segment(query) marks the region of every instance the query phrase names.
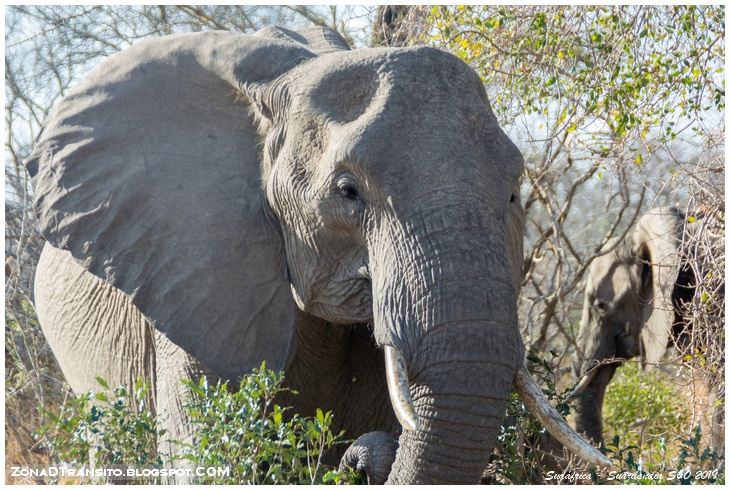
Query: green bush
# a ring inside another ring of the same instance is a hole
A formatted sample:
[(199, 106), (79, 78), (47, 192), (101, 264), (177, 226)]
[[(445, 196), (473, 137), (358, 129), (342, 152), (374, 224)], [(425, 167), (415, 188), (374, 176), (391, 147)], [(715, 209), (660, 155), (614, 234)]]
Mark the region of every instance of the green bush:
[[(40, 428), (37, 432), (45, 438), (45, 443), (53, 460), (65, 463), (74, 468), (97, 466), (102, 465), (106, 467), (121, 465), (146, 466), (163, 464), (162, 456), (155, 451), (157, 438), (164, 435), (164, 431), (158, 430), (157, 420), (150, 411), (145, 409), (144, 400), (151, 385), (139, 379), (136, 384), (133, 392), (128, 391), (126, 385), (116, 388), (111, 396), (103, 392), (99, 393), (89, 392), (67, 401), (61, 407), (57, 415), (40, 408), (41, 412), (50, 419), (51, 423)], [(96, 379), (107, 392), (110, 388), (103, 379)], [(57, 476), (50, 481), (57, 481)]]
[(628, 362), (618, 369), (615, 377), (606, 390), (603, 412), (606, 439), (608, 440), (617, 434), (625, 445), (637, 447), (641, 450), (653, 448), (662, 440), (670, 442), (679, 439), (679, 435), (689, 426), (691, 416), (687, 405), (687, 401), (676, 393), (676, 389), (667, 379), (667, 375), (657, 370), (643, 372), (638, 362)]
[(340, 473), (322, 464), (322, 456), (332, 446), (342, 442), (343, 433), (336, 435), (331, 432), (332, 414), (318, 409), (315, 418), (285, 415), (286, 409), (274, 403), (275, 396), (282, 391), (282, 374), (277, 375), (263, 366), (242, 380), (238, 391), (229, 391), (227, 382), (210, 388), (204, 378), (197, 384), (189, 381), (185, 382), (193, 394), (193, 399), (185, 407), (198, 435), (192, 444), (185, 447), (185, 457), (199, 467), (230, 467), (230, 475), (223, 477), (203, 477), (199, 483), (212, 484), (229, 483), (280, 484), (301, 484), (336, 483), (340, 481)]
[(680, 439), (673, 450), (668, 448), (663, 438), (657, 440), (653, 449), (640, 451), (637, 446), (622, 446), (620, 436), (614, 436), (613, 440), (607, 443), (607, 453), (619, 467), (621, 471), (604, 472), (599, 476), (594, 476), (594, 481), (598, 483), (645, 484), (725, 484), (724, 455), (718, 453), (716, 448), (703, 448), (701, 437), (701, 427), (697, 425), (692, 436)]
[[(233, 483), (292, 484), (343, 483), (357, 480), (357, 475), (339, 472), (321, 463), (323, 454), (336, 444), (343, 443), (343, 433), (335, 434), (330, 430), (332, 415), (319, 410), (314, 418), (285, 415), (286, 410), (273, 402), (282, 390), (283, 376), (268, 370), (264, 366), (243, 378), (238, 391), (230, 391), (227, 382), (210, 387), (204, 377), (199, 383), (183, 380), (190, 391), (190, 401), (184, 406), (195, 429), (193, 444), (173, 443), (182, 446), (182, 457), (196, 467), (228, 469), (227, 474), (201, 477), (198, 483), (209, 484)], [(139, 380), (131, 394), (124, 385), (114, 390), (113, 396), (90, 392), (65, 402), (57, 415), (41, 409), (52, 422), (39, 430), (55, 462), (76, 468), (96, 466), (129, 465), (133, 467), (160, 468), (171, 460), (170, 455), (156, 453), (156, 441), (164, 436), (164, 431), (158, 429), (157, 419), (143, 406), (150, 385)], [(131, 483), (159, 483), (159, 477), (142, 476), (134, 478)], [(99, 483), (99, 479), (71, 479), (75, 481)], [(102, 379), (96, 378), (107, 392), (110, 386)]]
[[(667, 374), (657, 370), (644, 372), (638, 363), (630, 362), (618, 369), (616, 377), (606, 390), (603, 413), (607, 446), (607, 450), (614, 461), (618, 461), (623, 471), (639, 477), (626, 483), (724, 483), (724, 457), (714, 448), (707, 447), (702, 443), (701, 426), (694, 427), (688, 436), (686, 430), (690, 427), (691, 415), (687, 399), (678, 394)], [(643, 480), (640, 475), (648, 475)]]
[[(343, 433), (333, 434), (331, 430), (332, 415), (319, 410), (313, 419), (292, 415), (274, 402), (282, 390), (282, 374), (277, 375), (263, 366), (242, 379), (238, 391), (230, 391), (226, 382), (210, 387), (204, 378), (198, 383), (184, 381), (191, 393), (185, 408), (195, 430), (194, 443), (182, 445), (182, 457), (195, 467), (228, 469), (228, 474), (201, 477), (198, 483), (316, 484), (361, 482), (363, 478), (352, 472), (342, 473), (323, 464), (322, 457), (333, 446), (344, 442)], [(55, 461), (77, 467), (90, 464), (90, 458), (103, 465), (127, 465), (159, 468), (170, 461), (170, 456), (155, 452), (156, 440), (165, 435), (142, 403), (150, 386), (138, 381), (132, 393), (123, 386), (114, 390), (114, 395), (88, 393), (64, 404), (58, 415), (44, 412), (53, 422), (41, 429)], [(703, 447), (699, 427), (688, 437), (677, 437), (673, 444), (667, 444), (667, 438), (652, 429), (635, 433), (607, 416), (609, 435), (606, 451), (619, 468), (600, 472), (581, 467), (568, 467), (566, 473), (589, 472), (594, 483), (724, 483), (724, 457), (715, 450)], [(547, 472), (556, 469), (545, 466), (536, 447), (545, 431), (538, 421), (528, 412), (517, 395), (512, 394), (501, 432), (483, 481), (514, 484), (543, 483)], [(606, 411), (631, 421), (639, 417), (653, 417), (651, 427), (680, 431), (684, 410), (670, 394), (670, 387), (653, 376), (636, 375), (630, 370), (614, 382), (606, 401)], [(569, 387), (558, 393), (553, 365), (556, 354), (548, 361), (532, 351), (528, 357), (531, 362), (530, 369), (544, 387), (542, 391), (564, 417), (572, 410)], [(651, 408), (642, 399), (650, 394), (661, 407)], [(131, 483), (157, 483), (158, 479), (141, 477)], [(107, 384), (99, 378), (102, 387), (108, 390)]]

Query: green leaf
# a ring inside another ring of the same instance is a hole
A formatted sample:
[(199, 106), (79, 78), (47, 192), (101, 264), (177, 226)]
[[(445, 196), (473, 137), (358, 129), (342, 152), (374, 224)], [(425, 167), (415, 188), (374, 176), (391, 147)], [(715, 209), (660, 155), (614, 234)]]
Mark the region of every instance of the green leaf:
[(102, 387), (108, 390), (109, 388), (108, 383), (102, 378), (98, 376), (95, 379)]
[(59, 417), (46, 410), (45, 408), (39, 406), (38, 409), (41, 414), (51, 419), (54, 423), (58, 423), (59, 419)]
[(186, 379), (181, 379), (181, 382), (188, 388), (196, 394), (203, 397), (205, 396), (205, 392), (198, 384), (193, 381)]

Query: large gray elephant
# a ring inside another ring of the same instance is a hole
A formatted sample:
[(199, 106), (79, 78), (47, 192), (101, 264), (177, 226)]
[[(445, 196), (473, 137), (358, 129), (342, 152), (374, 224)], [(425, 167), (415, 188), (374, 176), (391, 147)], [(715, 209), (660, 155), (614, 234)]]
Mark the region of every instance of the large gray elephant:
[[(494, 445), (513, 381), (534, 410), (579, 453), (601, 465), (609, 462), (560, 423), (522, 366), (524, 349), (518, 332), (516, 301), (522, 255), (521, 154), (498, 126), (478, 76), (456, 57), (432, 48), (350, 50), (336, 32), (318, 28), (295, 32), (271, 27), (253, 36), (226, 32), (202, 32), (145, 41), (104, 61), (61, 101), (46, 122), (28, 164), (36, 194), (35, 208), (47, 244), (38, 265), (35, 294), (40, 323), (67, 379), (76, 393), (96, 387), (95, 375), (117, 386), (143, 376), (153, 382), (153, 409), (167, 414), (164, 424), (171, 438), (190, 440), (182, 405), (185, 394), (179, 379), (210, 375), (233, 381), (266, 361), (269, 369), (284, 370), (287, 383), (302, 394), (290, 400), (299, 414), (311, 414), (316, 407), (333, 411), (337, 427), (352, 437), (363, 435), (344, 460), (364, 469), (375, 483), (477, 482)], [(396, 446), (368, 433), (381, 430), (399, 438)]]
[(583, 312), (577, 346), (575, 372), (580, 379), (572, 394), (577, 397), (575, 415), (576, 429), (597, 443), (603, 444), (602, 406), (606, 389), (618, 367), (626, 360), (639, 356), (646, 370), (657, 364), (668, 349), (675, 345), (681, 347), (687, 343), (691, 327), (682, 315), (682, 305), (691, 301), (694, 294), (694, 276), (690, 268), (684, 266), (681, 257), (683, 238), (700, 232), (702, 221), (688, 222), (683, 214), (673, 207), (661, 207), (649, 211), (637, 223), (635, 231), (626, 235), (623, 240), (614, 239), (606, 244), (607, 253), (595, 259), (589, 270), (585, 291)]

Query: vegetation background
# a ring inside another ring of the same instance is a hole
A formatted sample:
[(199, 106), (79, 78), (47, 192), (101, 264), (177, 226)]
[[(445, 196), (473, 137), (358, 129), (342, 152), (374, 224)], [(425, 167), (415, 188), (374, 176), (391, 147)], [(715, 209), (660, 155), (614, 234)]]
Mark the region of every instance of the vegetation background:
[[(33, 309), (32, 283), (35, 265), (43, 244), (32, 213), (33, 193), (23, 163), (48, 112), (99, 60), (141, 40), (181, 32), (218, 29), (252, 32), (269, 25), (297, 28), (318, 24), (338, 30), (354, 48), (430, 44), (458, 55), (481, 75), (500, 124), (522, 151), (526, 164), (521, 195), (526, 213), (524, 276), (519, 302), (521, 331), (526, 345), (548, 358), (551, 351), (557, 353), (543, 379), (556, 396), (574, 382), (570, 372), (580, 317), (587, 269), (610, 238), (630, 233), (639, 216), (652, 207), (675, 204), (690, 216), (708, 215), (714, 224), (711, 233), (697, 238), (690, 264), (701, 273), (695, 302), (687, 309), (695, 324), (690, 352), (668, 356), (651, 376), (627, 364), (609, 389), (605, 411), (608, 441), (615, 435), (649, 461), (684, 465), (680, 448), (706, 445), (691, 437), (712, 410), (710, 393), (724, 397), (724, 317), (725, 237), (725, 27), (723, 6), (460, 6), (438, 7), (390, 6), (198, 6), (9, 6), (5, 8), (5, 401), (6, 464), (48, 462), (49, 452), (35, 431), (49, 422), (48, 415), (72, 397), (38, 325)], [(719, 236), (722, 248), (712, 244)]]

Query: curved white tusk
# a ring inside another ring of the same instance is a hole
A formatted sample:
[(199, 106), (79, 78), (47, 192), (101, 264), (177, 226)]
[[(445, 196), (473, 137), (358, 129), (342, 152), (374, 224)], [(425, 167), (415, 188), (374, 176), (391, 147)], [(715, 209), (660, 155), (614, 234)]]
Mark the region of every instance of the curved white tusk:
[(418, 419), (410, 394), (406, 362), (402, 353), (392, 346), (388, 345), (384, 346), (385, 358), (386, 375), (389, 394), (396, 416), (403, 427), (408, 430), (415, 430), (419, 427)]
[(547, 431), (572, 452), (585, 461), (599, 466), (608, 467), (614, 466), (611, 460), (602, 454), (575, 432), (545, 398), (542, 391), (523, 365), (518, 371), (515, 377), (514, 384), (523, 401), (532, 414), (540, 421)]
[(584, 375), (582, 377), (571, 393), (569, 397), (575, 397), (583, 393), (586, 389), (594, 377), (598, 369), (594, 368)]

